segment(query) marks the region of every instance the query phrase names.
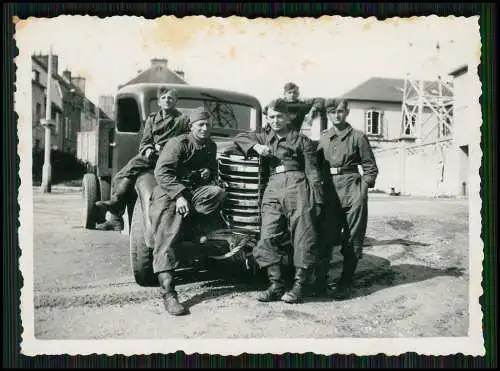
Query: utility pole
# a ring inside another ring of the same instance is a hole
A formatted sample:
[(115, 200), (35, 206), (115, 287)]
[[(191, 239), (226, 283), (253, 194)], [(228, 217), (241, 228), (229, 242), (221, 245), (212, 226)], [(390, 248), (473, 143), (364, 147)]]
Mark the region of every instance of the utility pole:
[(51, 193), (51, 171), (52, 173), (51, 164), (51, 132), (54, 125), (51, 119), (51, 108), (52, 102), (51, 98), (52, 72), (52, 47), (50, 47), (49, 55), (48, 60), (48, 69), (47, 86), (46, 93), (47, 97), (46, 102), (46, 110), (45, 119), (41, 119), (41, 124), (45, 129), (44, 162), (42, 172), (42, 182), (41, 189), (42, 193)]

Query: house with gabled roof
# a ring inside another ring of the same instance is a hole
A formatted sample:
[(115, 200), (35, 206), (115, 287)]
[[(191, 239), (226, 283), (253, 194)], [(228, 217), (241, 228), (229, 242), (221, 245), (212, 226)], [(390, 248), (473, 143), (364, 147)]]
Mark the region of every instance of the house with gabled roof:
[(151, 66), (147, 69), (143, 71), (139, 71), (138, 75), (129, 81), (121, 85), (117, 88), (119, 89), (127, 85), (142, 83), (160, 83), (183, 84), (187, 84), (183, 70), (172, 70), (168, 68), (168, 60), (163, 58), (152, 58), (151, 61)]

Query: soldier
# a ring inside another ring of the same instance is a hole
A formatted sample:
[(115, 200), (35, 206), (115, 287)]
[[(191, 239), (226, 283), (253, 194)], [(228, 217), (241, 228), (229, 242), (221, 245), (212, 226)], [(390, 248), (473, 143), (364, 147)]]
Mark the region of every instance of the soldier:
[[(349, 113), (348, 101), (341, 99), (328, 99), (325, 104), (328, 117), (333, 125), (331, 129), (323, 131), (318, 148), (319, 162), (321, 167), (325, 167), (329, 174), (325, 180), (325, 215), (322, 234), (325, 239), (320, 254), (317, 286), (326, 290), (328, 273), (332, 247), (341, 243), (341, 252), (343, 256), (343, 270), (336, 289), (333, 293), (333, 297), (340, 300), (348, 298), (351, 292), (354, 274), (359, 260), (362, 256), (362, 250), (367, 226), (368, 208), (368, 189), (374, 186), (378, 171), (374, 155), (367, 137), (363, 132), (353, 128), (346, 120)], [(358, 165), (362, 165), (363, 175), (359, 174)]]
[[(265, 302), (280, 300), (290, 303), (297, 303), (301, 301), (309, 276), (310, 270), (315, 264), (317, 245), (317, 232), (315, 226), (324, 199), (315, 148), (311, 140), (292, 126), (287, 104), (282, 98), (269, 103), (267, 114), (270, 124), (263, 132), (239, 134), (233, 141), (247, 156), (252, 150), (261, 156), (267, 157), (271, 174), (263, 196), (261, 208), (262, 217), (260, 239), (253, 251), (254, 258), (261, 268), (266, 269), (270, 283), (268, 289), (259, 295), (258, 300)], [(295, 268), (294, 284), (290, 291), (286, 292), (282, 275), (280, 247), (289, 231), (293, 246), (293, 261)]]
[(217, 186), (211, 184), (216, 178), (217, 171), (216, 144), (210, 137), (211, 126), (209, 113), (203, 107), (199, 107), (190, 114), (190, 133), (179, 136), (168, 141), (161, 153), (155, 169), (155, 177), (158, 184), (155, 188), (151, 198), (150, 215), (154, 237), (153, 268), (158, 277), (166, 310), (173, 315), (181, 315), (186, 313), (186, 309), (178, 300), (174, 279), (174, 270), (177, 265), (176, 252), (177, 246), (182, 240), (187, 221), (207, 223), (220, 217), (220, 208), (225, 198), (225, 192)]
[(110, 212), (110, 218), (103, 223), (97, 225), (95, 229), (102, 230), (122, 230), (124, 226), (122, 215), (124, 214), (126, 206), (126, 196), (133, 186), (135, 181), (140, 174), (154, 169), (159, 153), (167, 141), (171, 138), (189, 131), (188, 118), (175, 108), (178, 97), (178, 93), (176, 89), (169, 90), (165, 87), (160, 87), (157, 94), (160, 111), (152, 113), (147, 118), (139, 148), (138, 154), (129, 161), (115, 176), (112, 183), (111, 197), (109, 201), (98, 201), (95, 205)]
[[(283, 100), (287, 103), (289, 112), (292, 118), (292, 125), (295, 129), (300, 131), (304, 122), (308, 122), (318, 114), (322, 113), (324, 106), (324, 98), (299, 99), (300, 93), (299, 87), (295, 84), (290, 82), (283, 87)], [(268, 107), (264, 107), (264, 114), (267, 114)]]

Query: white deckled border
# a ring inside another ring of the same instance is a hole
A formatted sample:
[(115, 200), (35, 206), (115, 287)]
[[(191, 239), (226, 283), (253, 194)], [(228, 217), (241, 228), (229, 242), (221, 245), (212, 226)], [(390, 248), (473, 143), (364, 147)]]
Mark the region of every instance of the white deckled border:
[[(31, 87), (31, 54), (38, 49), (31, 41), (30, 36), (38, 24), (47, 20), (29, 19), (16, 27), (15, 39), (19, 54), (14, 60), (17, 66), (16, 77), (15, 110), (19, 116), (17, 126), (19, 139), (18, 152), (20, 159), (19, 173), (21, 180), (18, 201), (20, 205), (19, 222), (19, 240), (22, 253), (19, 262), (24, 281), (21, 291), (21, 316), (23, 329), (22, 334), (21, 353), (30, 356), (45, 354), (59, 354), (82, 355), (95, 353), (111, 355), (115, 354), (132, 355), (183, 351), (188, 354), (197, 353), (201, 354), (205, 353), (227, 355), (271, 353), (278, 354), (287, 352), (298, 353), (312, 352), (318, 354), (355, 354), (360, 356), (384, 353), (389, 356), (410, 352), (426, 355), (445, 355), (461, 353), (476, 356), (485, 354), (485, 350), (482, 331), (482, 311), (478, 300), (483, 292), (482, 285), (483, 242), (480, 237), (481, 227), (480, 170), (482, 155), (480, 145), (482, 116), (479, 101), (481, 94), (481, 85), (476, 70), (470, 71), (474, 77), (474, 84), (471, 88), (471, 104), (473, 101), (472, 122), (477, 128), (474, 133), (474, 141), (479, 144), (470, 150), (470, 159), (474, 176), (470, 180), (469, 215), (470, 229), (469, 242), (470, 276), (469, 306), (470, 321), (468, 337), (426, 338), (377, 338), (367, 339), (347, 338), (325, 339), (216, 339), (197, 340), (175, 339), (153, 340), (37, 340), (34, 333), (33, 242), (33, 201), (31, 172), (32, 162), (31, 152), (32, 146), (31, 123), (32, 108)], [(479, 17), (472, 17), (477, 24), (475, 36), (480, 44)], [(363, 19), (352, 19), (352, 22), (359, 22)], [(131, 22), (137, 18), (129, 17)], [(400, 23), (406, 21), (399, 18)]]

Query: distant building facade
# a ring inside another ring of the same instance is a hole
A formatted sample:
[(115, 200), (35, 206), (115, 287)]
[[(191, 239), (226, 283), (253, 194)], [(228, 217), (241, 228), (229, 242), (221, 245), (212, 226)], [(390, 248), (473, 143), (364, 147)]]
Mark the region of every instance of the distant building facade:
[[(52, 149), (76, 154), (77, 148), (77, 132), (83, 129), (90, 130), (96, 127), (98, 113), (95, 106), (85, 95), (85, 79), (81, 77), (73, 77), (68, 69), (64, 71), (59, 76), (58, 55), (52, 55), (51, 114), (54, 127), (51, 133), (51, 143)], [(48, 55), (32, 55), (32, 128), (33, 148), (41, 150), (45, 145), (45, 129), (41, 124), (41, 120), (45, 118), (47, 103)], [(100, 114), (103, 119), (108, 117), (102, 110)]]

